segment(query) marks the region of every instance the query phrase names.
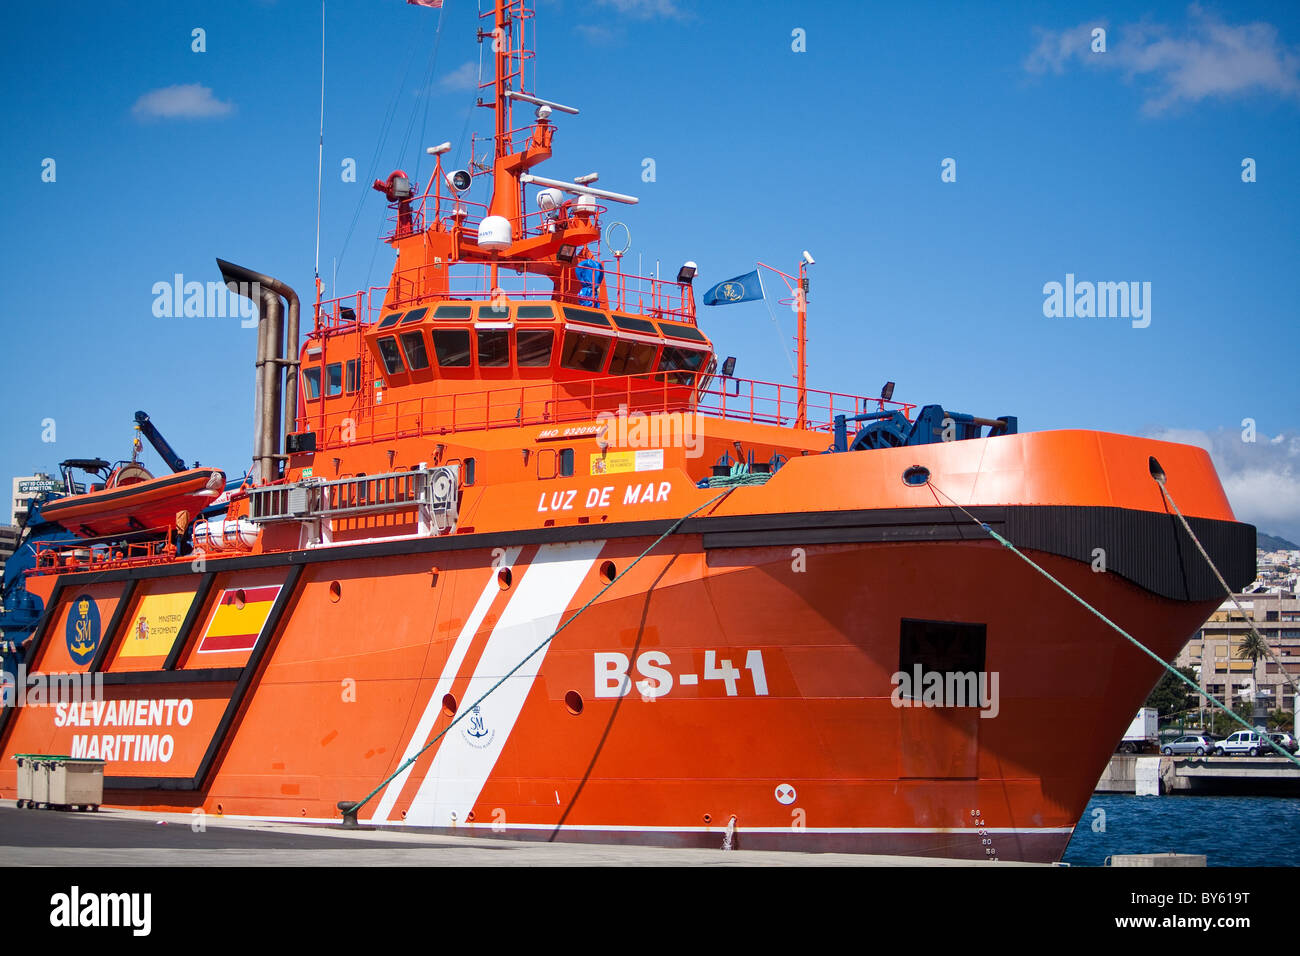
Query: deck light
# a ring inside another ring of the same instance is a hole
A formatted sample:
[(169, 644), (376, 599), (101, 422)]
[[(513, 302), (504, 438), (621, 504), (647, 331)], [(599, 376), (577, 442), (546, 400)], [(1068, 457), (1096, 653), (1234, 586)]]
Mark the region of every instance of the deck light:
[(732, 377), (736, 363), (736, 356), (729, 356), (724, 361), (721, 372), (724, 377)]
[(566, 262), (572, 262), (576, 255), (577, 249), (575, 245), (570, 243), (563, 243), (560, 247), (556, 254), (557, 261)]
[(885, 401), (891, 401), (895, 386), (895, 383), (891, 381), (887, 381), (883, 387), (880, 394), (880, 398)]
[(687, 261), (681, 267), (678, 272), (677, 282), (683, 284), (690, 284), (697, 272), (697, 264), (693, 261)]
[(470, 187), (472, 179), (470, 174), (467, 170), (459, 169), (446, 174), (446, 180), (451, 190), (458, 194), (464, 192)]

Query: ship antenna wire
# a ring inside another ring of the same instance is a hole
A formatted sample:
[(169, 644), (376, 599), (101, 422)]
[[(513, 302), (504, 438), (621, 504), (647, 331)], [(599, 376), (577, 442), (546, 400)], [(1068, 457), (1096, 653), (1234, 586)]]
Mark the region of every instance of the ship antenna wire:
[(323, 150), (324, 99), (325, 93), (325, 0), (321, 2), (321, 74), (320, 97), (320, 126), (318, 146), (318, 174), (316, 216), (315, 265), (314, 269), (316, 284), (317, 299), (319, 302), (320, 282), (319, 262)]
[(558, 627), (486, 691), (469, 708), (461, 708), (449, 725), (431, 739), (427, 744), (405, 761), (361, 800), (355, 803), (340, 803), (339, 808), (343, 810), (345, 825), (355, 825), (356, 813), (444, 736), (465, 717), (474, 712), (476, 708), (546, 646), (644, 558), (681, 527), (685, 522), (710, 506), (723, 500), (735, 490), (736, 486), (727, 489), (677, 520), (647, 548)]
[[(926, 483), (933, 491), (945, 498), (990, 536), (1018, 556), (1072, 598), (1173, 675), (1203, 696), (1248, 731), (1254, 732), (1255, 728), (1215, 697), (1204, 690), (1157, 654), (1128, 633), (1022, 552), (1015, 545), (992, 529), (987, 523), (979, 521), (973, 514), (936, 486), (931, 478)], [(1300, 758), (1289, 753), (1265, 734), (1263, 738), (1273, 749), (1299, 767)], [(1162, 475), (1157, 481), (1163, 489)]]

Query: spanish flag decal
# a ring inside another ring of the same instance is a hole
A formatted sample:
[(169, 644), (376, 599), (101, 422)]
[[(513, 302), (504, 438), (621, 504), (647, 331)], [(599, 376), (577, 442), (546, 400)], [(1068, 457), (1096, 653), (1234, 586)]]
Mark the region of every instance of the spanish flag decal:
[(211, 652), (246, 651), (252, 649), (256, 643), (280, 589), (280, 585), (243, 589), (233, 588), (224, 590), (198, 648), (198, 653)]

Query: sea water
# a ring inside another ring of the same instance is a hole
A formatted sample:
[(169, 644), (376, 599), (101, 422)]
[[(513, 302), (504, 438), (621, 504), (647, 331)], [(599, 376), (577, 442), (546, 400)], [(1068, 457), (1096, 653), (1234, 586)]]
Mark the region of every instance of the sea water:
[(1077, 866), (1103, 866), (1108, 855), (1175, 852), (1207, 855), (1207, 866), (1300, 866), (1300, 798), (1200, 796), (1138, 796), (1123, 794), (1097, 794), (1091, 799), (1070, 841), (1062, 862)]

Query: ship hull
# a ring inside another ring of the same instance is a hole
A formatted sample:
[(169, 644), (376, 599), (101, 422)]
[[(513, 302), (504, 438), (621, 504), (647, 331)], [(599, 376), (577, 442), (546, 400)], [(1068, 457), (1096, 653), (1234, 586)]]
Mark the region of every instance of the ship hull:
[[(337, 804), (377, 792), (359, 811), (362, 822), (537, 839), (852, 852), (1048, 862), (1059, 859), (1113, 747), (1160, 674), (1160, 667), (1031, 566), (945, 511), (942, 522), (900, 525), (896, 514), (850, 534), (842, 521), (800, 531), (806, 544), (772, 543), (783, 531), (715, 523), (702, 533), (680, 530), (638, 561), (656, 534), (588, 537), (594, 529), (572, 527), (483, 547), (429, 550), (428, 541), (353, 548), (211, 561), (202, 573), (122, 572), (120, 581), (61, 581), (35, 658), (45, 671), (77, 670), (64, 643), (87, 598), (99, 609), (104, 705), (19, 708), (3, 728), (5, 752), (64, 752), (107, 759), (108, 804), (277, 818), (338, 820)], [(1219, 602), (1164, 596), (1118, 574), (1049, 550), (1028, 552), (1040, 566), (1168, 660)], [(974, 673), (980, 696), (959, 700), (904, 687), (901, 678), (931, 673)], [(132, 621), (154, 611), (189, 606), (170, 643), (141, 645)], [(9, 761), (0, 772), (0, 792), (12, 797), (16, 777)], [(487, 693), (477, 713), (463, 712)]]

